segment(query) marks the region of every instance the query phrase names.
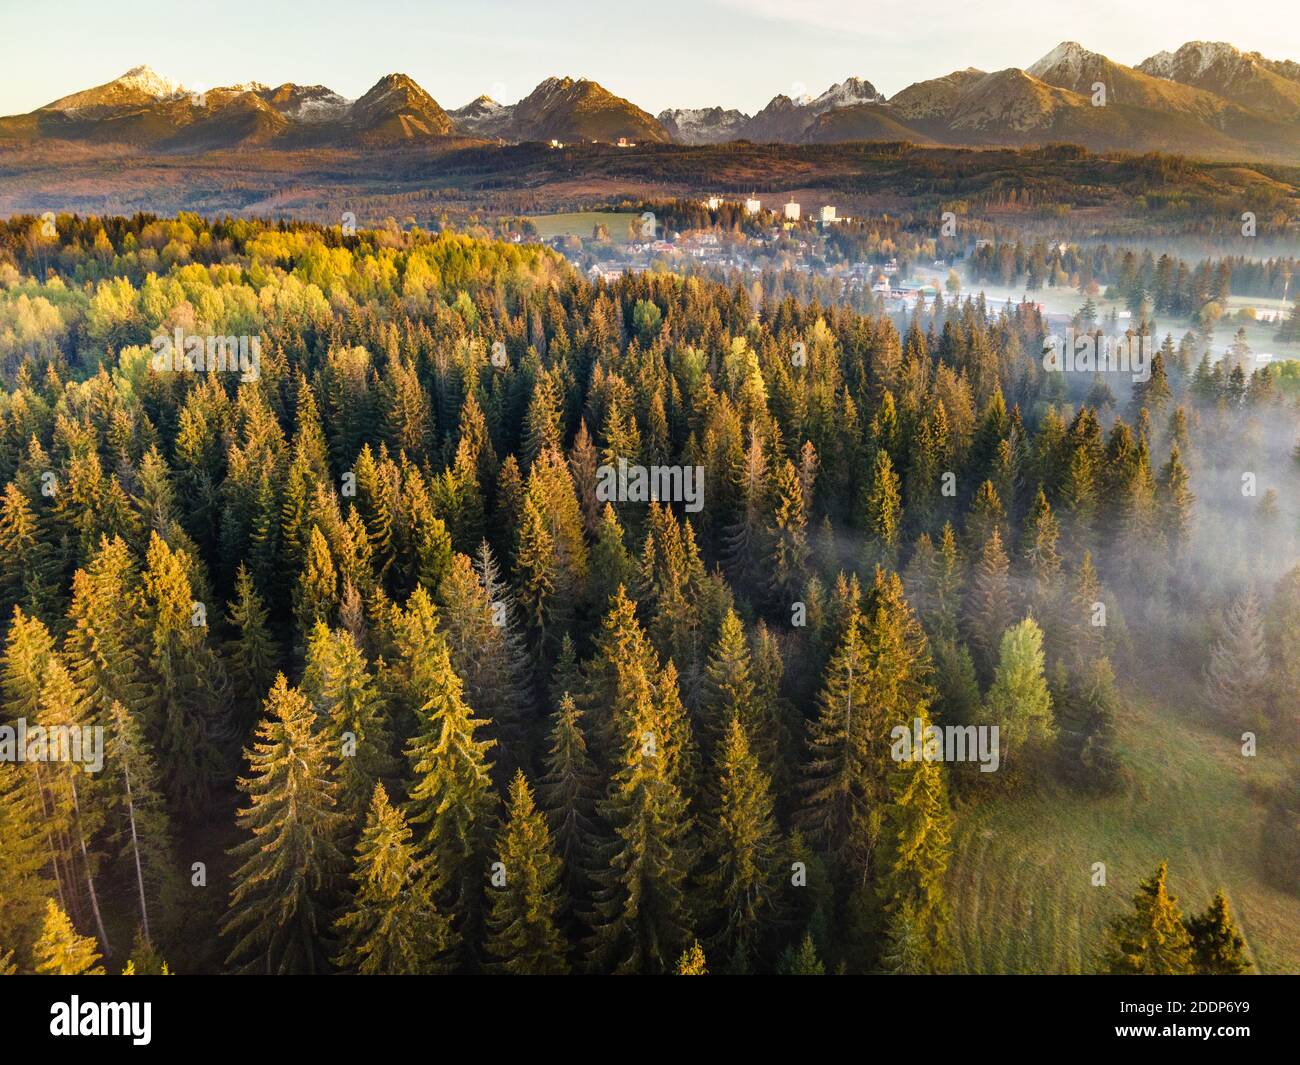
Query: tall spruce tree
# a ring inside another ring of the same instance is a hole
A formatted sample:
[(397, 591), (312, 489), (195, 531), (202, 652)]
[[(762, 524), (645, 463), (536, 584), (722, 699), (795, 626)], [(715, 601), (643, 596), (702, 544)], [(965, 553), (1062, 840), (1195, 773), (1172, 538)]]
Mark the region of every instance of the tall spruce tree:
[[(943, 883), (951, 856), (952, 821), (943, 762), (926, 758), (924, 750), (894, 763), (889, 776), (889, 802), (884, 815), (882, 852), (877, 890), (890, 921), (888, 927), (890, 946), (905, 953), (907, 965), (921, 965), (924, 972), (945, 972), (951, 962), (948, 938), (949, 910)], [(913, 728), (924, 738), (931, 722), (923, 704), (918, 704)], [(906, 944), (893, 933), (906, 938)]]
[[(603, 712), (611, 726), (613, 774), (606, 797), (598, 809), (613, 832), (597, 859), (594, 926), (588, 955), (594, 968), (626, 973), (668, 971), (688, 939), (690, 918), (685, 882), (694, 862), (693, 821), (688, 801), (680, 786), (680, 754), (689, 742), (687, 721), (672, 714), (653, 680), (660, 673), (655, 654), (647, 645), (620, 591), (605, 622), (605, 640), (597, 656), (615, 655), (626, 640), (629, 653), (601, 663), (594, 675), (597, 698), (608, 695), (612, 703)], [(665, 673), (675, 688), (675, 672)], [(602, 676), (612, 682), (608, 688), (599, 680)]]
[(338, 811), (348, 819), (353, 832), (359, 829), (367, 815), (377, 781), (396, 775), (384, 700), (362, 652), (352, 635), (344, 629), (330, 630), (319, 620), (308, 636), (306, 668), (301, 689), (319, 715), (318, 732), (328, 752), (337, 788), (336, 798)]
[(1000, 533), (994, 528), (984, 546), (973, 571), (967, 596), (965, 613), (966, 629), (975, 663), (982, 676), (991, 678), (997, 663), (1000, 642), (1003, 634), (1013, 620), (1008, 559), (1002, 545)]
[(781, 873), (776, 854), (779, 837), (770, 782), (751, 747), (743, 725), (737, 716), (732, 717), (719, 748), (715, 768), (717, 796), (716, 811), (709, 817), (705, 829), (705, 849), (712, 866), (706, 878), (707, 894), (716, 910), (717, 927), (709, 943), (717, 946), (731, 973), (750, 973), (759, 959), (765, 939), (779, 915), (778, 883)]
[(560, 884), (562, 865), (544, 815), (536, 808), (531, 790), (521, 769), (511, 782), (506, 820), (496, 844), (497, 859), (488, 893), (486, 951), (502, 972), (517, 975), (553, 975), (567, 973), (566, 945), (557, 920), (564, 906)]
[(1233, 726), (1244, 727), (1257, 726), (1267, 719), (1270, 674), (1263, 620), (1257, 594), (1253, 588), (1246, 588), (1232, 605), (1223, 624), (1222, 635), (1211, 651), (1205, 674), (1205, 698), (1212, 709), (1226, 722)]
[(545, 763), (546, 772), (539, 782), (539, 793), (563, 867), (563, 874), (567, 897), (573, 902), (588, 895), (599, 837), (596, 807), (599, 791), (598, 773), (589, 753), (581, 722), (582, 714), (569, 693), (565, 692), (554, 715)]
[(228, 668), (236, 697), (240, 702), (246, 724), (251, 724), (275, 676), (280, 650), (268, 627), (269, 612), (255, 586), (250, 570), (242, 561), (237, 569), (233, 601), (228, 604), (228, 619), (236, 634), (225, 646)]
[(464, 700), (462, 682), (453, 669), (446, 643), (437, 636), (416, 669), (415, 689), (420, 699), (418, 729), (405, 748), (413, 782), (406, 811), (410, 824), (422, 832), (420, 855), (428, 857), (436, 875), (435, 897), (445, 911), (460, 919), (459, 929), (469, 942), (477, 936), (487, 855), (495, 821), (495, 804), (488, 753), (495, 743), (476, 734), (487, 725)]
[(339, 968), (365, 975), (401, 975), (439, 973), (448, 970), (458, 938), (448, 917), (439, 911), (433, 897), (434, 876), (416, 852), (410, 828), (400, 809), (392, 805), (382, 783), (376, 783), (357, 850), (350, 897), (335, 925), (340, 947), (335, 963)]
[(238, 864), (223, 930), (234, 941), (227, 961), (241, 964), (246, 971), (268, 974), (320, 973), (328, 971), (330, 913), (337, 899), (345, 861), (336, 844), (345, 818), (335, 809), (337, 788), (329, 772), (330, 752), (323, 734), (315, 730), (316, 716), (307, 698), (279, 674), (268, 696), (254, 742), (246, 753), (248, 773), (237, 782), (248, 803), (238, 812), (238, 823), (250, 835), (230, 852)]

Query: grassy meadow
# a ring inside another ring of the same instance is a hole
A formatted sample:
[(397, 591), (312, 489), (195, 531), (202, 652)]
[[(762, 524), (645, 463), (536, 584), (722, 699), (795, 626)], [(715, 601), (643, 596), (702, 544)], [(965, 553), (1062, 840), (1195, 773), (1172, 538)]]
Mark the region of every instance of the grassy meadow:
[[(994, 973), (1093, 972), (1104, 926), (1111, 916), (1130, 906), (1138, 881), (1167, 859), (1170, 887), (1184, 913), (1203, 910), (1219, 886), (1226, 889), (1252, 961), (1260, 973), (1300, 973), (1300, 898), (1280, 892), (1262, 878), (1259, 858), (1265, 811), (1264, 787), (1280, 777), (1284, 761), (1261, 735), (1257, 757), (1242, 757), (1240, 739), (1208, 724), (1186, 703), (1174, 706), (1167, 691), (1159, 701), (1147, 693), (1128, 693), (1127, 707), (1117, 721), (1117, 742), (1129, 779), (1116, 795), (1093, 799), (1027, 794), (966, 803), (958, 812), (949, 882), (957, 971)], [(1106, 863), (1107, 886), (1092, 887), (1092, 864)]]

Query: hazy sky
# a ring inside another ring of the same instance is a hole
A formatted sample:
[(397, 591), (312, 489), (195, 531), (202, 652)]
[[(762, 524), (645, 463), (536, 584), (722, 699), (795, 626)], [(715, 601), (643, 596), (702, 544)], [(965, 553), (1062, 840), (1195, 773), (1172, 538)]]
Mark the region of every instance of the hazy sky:
[(1062, 41), (1070, 39), (1129, 64), (1189, 40), (1224, 40), (1273, 58), (1300, 60), (1300, 23), (1293, 0), (984, 0), (932, 0), (924, 4), (853, 0), (527, 0), (336, 0), (183, 2), (155, 0), (0, 0), (0, 38), (5, 44), (5, 69), (0, 76), (0, 115), (25, 112), (76, 90), (103, 83), (140, 64), (199, 89), (245, 81), (321, 83), (351, 98), (361, 94), (386, 72), (407, 72), (448, 109), (484, 93), (512, 103), (550, 74), (590, 77), (654, 113), (668, 106), (733, 105), (752, 113), (778, 92), (819, 91), (849, 75), (862, 76), (888, 95), (914, 82), (970, 66), (991, 70), (1028, 65)]

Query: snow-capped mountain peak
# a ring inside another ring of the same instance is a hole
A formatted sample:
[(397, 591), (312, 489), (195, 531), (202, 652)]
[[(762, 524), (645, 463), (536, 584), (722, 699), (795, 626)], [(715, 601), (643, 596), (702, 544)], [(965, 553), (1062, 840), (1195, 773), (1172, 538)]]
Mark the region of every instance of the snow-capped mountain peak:
[(1094, 57), (1093, 53), (1076, 42), (1069, 41), (1061, 43), (1028, 68), (1026, 72), (1041, 79), (1049, 75), (1070, 80), (1080, 77), (1087, 62)]
[(814, 110), (820, 112), (839, 107), (852, 106), (859, 104), (883, 102), (884, 98), (871, 83), (861, 78), (854, 76), (832, 86), (815, 99), (809, 101)]
[(165, 99), (180, 95), (186, 92), (185, 88), (178, 82), (160, 75), (147, 65), (140, 65), (129, 70), (116, 80), (116, 84), (126, 87), (133, 88), (158, 99)]
[(1184, 77), (1193, 78), (1199, 77), (1218, 63), (1227, 60), (1240, 60), (1244, 58), (1241, 52), (1232, 45), (1221, 42), (1193, 41), (1183, 45), (1174, 52), (1164, 51), (1157, 53), (1144, 62), (1139, 68), (1150, 74), (1168, 78), (1177, 73)]

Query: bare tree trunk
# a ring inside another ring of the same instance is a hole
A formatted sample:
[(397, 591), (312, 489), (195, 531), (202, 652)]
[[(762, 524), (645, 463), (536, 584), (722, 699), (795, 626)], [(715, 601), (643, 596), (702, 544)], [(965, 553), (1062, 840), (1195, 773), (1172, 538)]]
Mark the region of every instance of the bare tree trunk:
[[(105, 956), (111, 955), (111, 950), (98, 905), (97, 896), (90, 870), (90, 865), (81, 822), (77, 792), (75, 785), (75, 777), (70, 775), (69, 780), (74, 808), (77, 819), (79, 841), (85, 867), (85, 872), (90, 901), (100, 940), (103, 944)], [(75, 769), (70, 772), (75, 773)]]
[(60, 864), (58, 848), (55, 843), (54, 836), (49, 826), (50, 813), (40, 772), (40, 761), (33, 763), (37, 791), (41, 806), (42, 815), (46, 822), (45, 829), (51, 857), (51, 864), (53, 869), (60, 906), (64, 912), (68, 913), (68, 904), (63, 885), (63, 874)]
[(145, 940), (151, 942), (145, 888), (143, 882), (141, 862), (137, 833), (129, 772), (129, 767), (125, 771), (125, 783), (134, 860), (142, 914), (142, 927)]

